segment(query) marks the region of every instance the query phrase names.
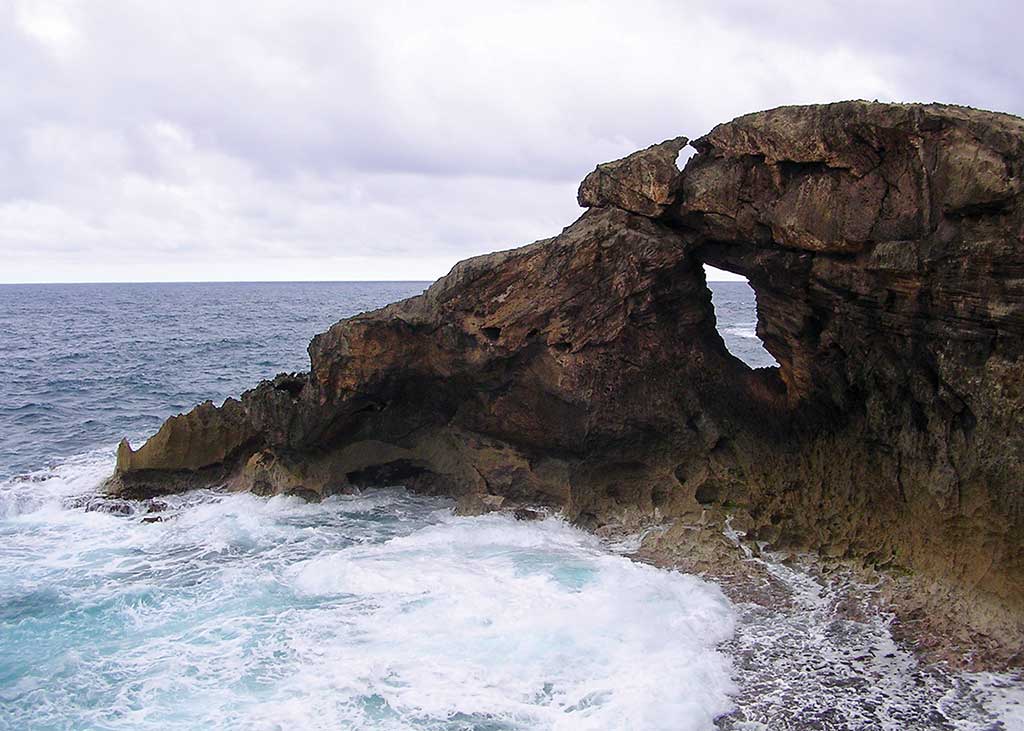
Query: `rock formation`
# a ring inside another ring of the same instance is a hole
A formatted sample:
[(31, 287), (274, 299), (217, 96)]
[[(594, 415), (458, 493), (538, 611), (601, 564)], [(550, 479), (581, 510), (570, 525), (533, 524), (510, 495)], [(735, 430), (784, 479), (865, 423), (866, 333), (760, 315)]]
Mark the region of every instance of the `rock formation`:
[[(651, 545), (682, 544), (729, 517), (749, 535), (774, 547), (848, 559), (900, 577), (903, 611), (952, 618), (962, 644), (1000, 664), (1021, 664), (1024, 629), (1024, 120), (960, 107), (846, 102), (759, 112), (719, 126), (692, 144), (698, 151), (681, 173), (674, 165), (683, 137), (598, 167), (579, 188), (584, 215), (555, 238), (462, 262), (423, 294), (337, 323), (311, 342), (309, 374), (281, 375), (217, 409), (208, 404), (168, 421), (138, 452), (123, 443), (110, 490), (123, 496), (145, 496), (202, 484), (316, 496), (361, 486), (396, 484), (456, 496), (467, 512), (501, 506), (551, 506), (586, 527), (670, 525)], [(757, 293), (758, 333), (780, 367), (752, 370), (728, 353), (717, 331), (703, 263), (746, 275)]]

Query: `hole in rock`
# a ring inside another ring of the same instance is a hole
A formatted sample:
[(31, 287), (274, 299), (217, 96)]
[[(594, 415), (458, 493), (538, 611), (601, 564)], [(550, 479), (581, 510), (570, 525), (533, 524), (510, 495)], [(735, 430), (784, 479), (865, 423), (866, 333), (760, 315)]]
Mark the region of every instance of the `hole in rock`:
[(765, 348), (756, 331), (758, 320), (755, 292), (745, 277), (731, 272), (704, 265), (708, 288), (711, 292), (717, 330), (729, 352), (752, 368), (775, 367), (779, 365), (775, 359)]
[(681, 149), (675, 161), (676, 166), (680, 171), (684, 169), (686, 164), (697, 152), (697, 151), (692, 145), (688, 144)]
[(651, 497), (652, 507), (662, 507), (668, 502), (671, 492), (669, 486), (663, 485), (656, 485), (652, 488)]
[(501, 327), (491, 326), (489, 327), (484, 327), (480, 330), (488, 340), (495, 341), (500, 337)]
[(305, 377), (288, 374), (280, 374), (272, 381), (274, 389), (286, 392), (293, 398), (297, 398), (300, 394), (305, 384)]
[(410, 487), (410, 483), (429, 472), (425, 465), (417, 461), (405, 459), (399, 459), (384, 464), (372, 465), (360, 470), (348, 472), (346, 476), (350, 484), (361, 488), (400, 485)]
[(696, 489), (694, 496), (697, 502), (703, 505), (713, 503), (719, 500), (721, 491), (720, 486), (713, 482), (705, 482)]

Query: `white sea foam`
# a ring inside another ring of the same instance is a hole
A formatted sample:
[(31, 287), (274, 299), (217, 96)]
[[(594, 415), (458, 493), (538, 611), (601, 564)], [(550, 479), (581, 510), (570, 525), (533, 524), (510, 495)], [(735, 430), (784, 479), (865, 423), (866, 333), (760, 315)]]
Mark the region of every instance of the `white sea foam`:
[(595, 539), (554, 518), (525, 524), (504, 516), (454, 518), (445, 503), (391, 490), (309, 504), (291, 498), (198, 492), (167, 498), (163, 523), (143, 523), (144, 511), (121, 517), (69, 508), (66, 499), (107, 472), (109, 462), (8, 486), (13, 491), (43, 487), (34, 503), (16, 495), (7, 519), (0, 522), (0, 728), (193, 729), (703, 729), (730, 707), (731, 663), (715, 646), (732, 634), (733, 613), (718, 588), (694, 578), (645, 566), (605, 551)]
[(722, 332), (727, 333), (734, 336), (748, 339), (759, 340), (759, 338), (756, 332), (756, 325), (753, 323), (736, 326), (723, 327)]
[(504, 517), (457, 519), (375, 546), (312, 559), (296, 566), (295, 583), (304, 594), (373, 600), (375, 612), (355, 615), (346, 630), (361, 646), (356, 656), (347, 641), (308, 649), (329, 655), (325, 665), (339, 674), (306, 678), (301, 682), (318, 684), (327, 696), (343, 692), (352, 673), (369, 679), (389, 705), (413, 717), (450, 718), (459, 713), (480, 719), (494, 717), (533, 728), (707, 728), (715, 715), (728, 709), (729, 664), (713, 647), (732, 632), (732, 615), (719, 591), (697, 579), (658, 570), (599, 552), (592, 539), (553, 519), (530, 525), (517, 524)]
[(446, 502), (386, 489), (309, 504), (298, 499), (200, 491), (167, 497), (158, 523), (141, 502), (126, 516), (76, 508), (112, 467), (108, 451), (79, 458), (57, 468), (0, 485), (0, 729), (311, 729), (507, 731), (513, 729), (707, 729), (734, 706), (739, 710), (716, 723), (724, 729), (771, 729), (794, 719), (845, 728), (930, 728), (934, 718), (951, 728), (1024, 731), (1024, 687), (1010, 675), (953, 675), (925, 669), (893, 642), (883, 616), (856, 623), (837, 615), (830, 587), (796, 568), (752, 556), (794, 592), (792, 608), (731, 607), (716, 587), (693, 577), (632, 562), (599, 541), (555, 518), (530, 523), (503, 516), (455, 517)]
[(0, 520), (12, 518), (47, 508), (59, 509), (62, 501), (73, 496), (95, 493), (96, 487), (113, 469), (113, 448), (98, 450), (73, 457), (53, 467), (32, 472), (0, 481)]
[[(892, 615), (871, 609), (867, 598), (877, 587), (859, 584), (838, 572), (826, 580), (814, 572), (818, 564), (811, 556), (784, 563), (768, 551), (756, 556), (740, 540), (743, 536), (727, 520), (724, 535), (744, 549), (748, 561), (758, 564), (789, 593), (790, 603), (767, 607), (752, 603), (737, 604), (737, 631), (722, 647), (737, 659), (736, 672), (741, 691), (737, 699), (737, 712), (719, 723), (723, 728), (750, 731), (774, 728), (833, 728), (893, 731), (948, 729), (963, 731), (1023, 731), (1024, 686), (1014, 674), (955, 673), (941, 666), (924, 666), (910, 650), (894, 641), (891, 629)], [(852, 597), (862, 612), (847, 612)]]

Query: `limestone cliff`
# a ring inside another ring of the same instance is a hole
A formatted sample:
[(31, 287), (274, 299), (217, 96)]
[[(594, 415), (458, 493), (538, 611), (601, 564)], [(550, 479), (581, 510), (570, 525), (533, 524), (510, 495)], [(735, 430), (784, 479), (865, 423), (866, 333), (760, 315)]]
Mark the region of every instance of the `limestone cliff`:
[[(339, 322), (310, 343), (310, 373), (278, 376), (217, 409), (207, 405), (169, 421), (138, 452), (123, 444), (110, 489), (130, 497), (210, 483), (263, 492), (293, 491), (315, 496), (360, 486), (398, 483), (457, 496), (465, 510), (501, 505), (551, 505), (585, 526), (670, 524), (654, 544), (681, 543), (730, 517), (750, 535), (780, 549), (810, 550), (889, 570), (907, 583), (903, 606), (954, 617), (962, 642), (1002, 664), (1021, 664), (1024, 628), (1024, 120), (959, 107), (846, 102), (759, 112), (721, 125), (693, 143), (698, 152), (680, 173), (673, 163), (686, 138), (669, 141), (596, 169), (579, 189), (584, 215), (555, 238), (462, 262), (420, 296)], [(752, 370), (729, 354), (717, 333), (703, 263), (747, 275), (757, 294), (758, 332), (780, 367)]]

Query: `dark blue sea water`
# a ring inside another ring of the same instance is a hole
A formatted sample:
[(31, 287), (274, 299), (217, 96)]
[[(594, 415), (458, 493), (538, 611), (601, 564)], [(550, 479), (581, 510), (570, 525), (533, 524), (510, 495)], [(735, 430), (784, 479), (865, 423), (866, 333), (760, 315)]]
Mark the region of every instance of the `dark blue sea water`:
[(422, 292), (429, 282), (337, 283), (240, 283), (0, 285), (0, 477), (47, 466), (69, 456), (116, 442), (122, 436), (143, 437), (154, 431), (164, 419), (209, 398), (218, 403), (280, 372), (308, 369), (307, 346), (311, 337), (340, 319)]
[[(0, 285), (0, 731), (173, 730), (520, 731), (682, 731), (719, 727), (724, 729), (825, 728), (814, 719), (837, 719), (836, 729), (914, 728), (1009, 729), (1020, 720), (1013, 682), (998, 676), (950, 676), (921, 671), (912, 656), (893, 644), (886, 621), (852, 622), (836, 617), (829, 593), (811, 577), (774, 563), (768, 568), (794, 592), (794, 609), (773, 613), (755, 605), (734, 605), (709, 581), (632, 562), (620, 553), (635, 543), (610, 546), (557, 518), (522, 524), (508, 516), (456, 517), (449, 502), (390, 488), (308, 504), (296, 498), (202, 491), (116, 506), (119, 512), (94, 511), (99, 484), (112, 470), (114, 445), (123, 435), (140, 444), (166, 418), (208, 398), (218, 402), (282, 371), (306, 370), (308, 339), (343, 317), (418, 293), (426, 283)], [(773, 363), (756, 338), (753, 292), (743, 283), (712, 283), (720, 329), (730, 349), (756, 367)]]

